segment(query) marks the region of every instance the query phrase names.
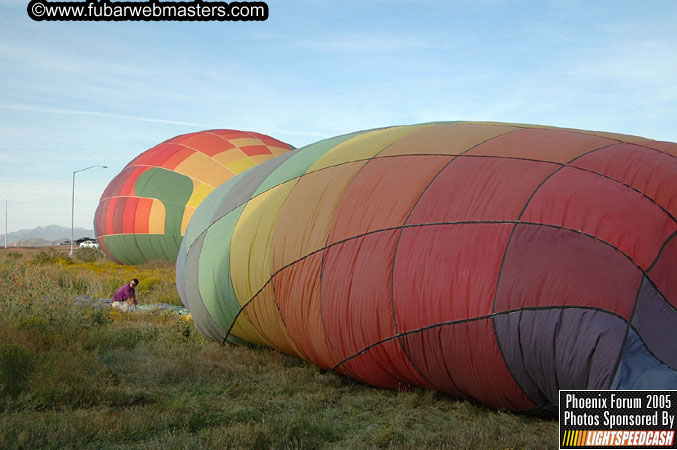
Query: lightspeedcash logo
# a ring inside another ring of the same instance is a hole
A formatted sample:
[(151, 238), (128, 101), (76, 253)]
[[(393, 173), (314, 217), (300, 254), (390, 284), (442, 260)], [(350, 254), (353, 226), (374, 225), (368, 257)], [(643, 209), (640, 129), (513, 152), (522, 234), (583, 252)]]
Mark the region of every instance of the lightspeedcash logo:
[(604, 447), (627, 448), (637, 447), (642, 448), (657, 447), (670, 448), (674, 446), (675, 431), (671, 430), (618, 430), (614, 431), (600, 430), (569, 430), (564, 433), (562, 439), (561, 448), (583, 448), (587, 447), (598, 448)]
[(677, 428), (677, 391), (604, 391), (586, 390), (582, 391), (560, 390), (560, 449), (590, 448), (639, 449), (657, 448), (672, 449), (676, 448), (675, 435)]

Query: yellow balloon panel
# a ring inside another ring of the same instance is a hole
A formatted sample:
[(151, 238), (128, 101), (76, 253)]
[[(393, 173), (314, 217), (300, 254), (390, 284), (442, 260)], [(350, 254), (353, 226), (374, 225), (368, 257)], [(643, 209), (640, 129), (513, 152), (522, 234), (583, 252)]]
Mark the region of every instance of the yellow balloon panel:
[(382, 152), (379, 156), (391, 156), (413, 154), (435, 154), (456, 155), (466, 151), (474, 146), (493, 138), (519, 129), (520, 128), (505, 125), (483, 126), (465, 123), (453, 123), (428, 127), (401, 139)]
[(254, 162), (250, 157), (246, 156), (241, 158), (240, 158), (226, 164), (226, 167), (230, 170), (236, 173), (240, 173), (245, 171), (252, 167), (256, 166)]
[(210, 186), (197, 180), (193, 180), (194, 187), (193, 192), (186, 205), (188, 207), (196, 208), (213, 190), (214, 189)]
[(261, 146), (262, 144), (261, 140), (260, 140), (256, 138), (240, 138), (236, 139), (231, 139), (230, 142), (234, 145), (240, 148), (248, 147), (253, 146)]
[(269, 149), (274, 156), (278, 156), (282, 154), (286, 153), (290, 151), (288, 148), (279, 147), (275, 147), (269, 146)]
[(214, 163), (214, 159), (203, 153), (194, 153), (178, 165), (174, 171), (185, 175), (195, 180), (198, 180), (209, 185), (213, 188), (217, 187), (237, 173), (238, 171), (227, 170), (222, 166)]
[(251, 322), (246, 311), (241, 311), (232, 328), (231, 334), (238, 338), (258, 345), (262, 345), (270, 347), (274, 347), (266, 338), (261, 335)]
[(287, 354), (296, 355), (300, 354), (290, 337), (280, 315), (279, 309), (276, 305), (275, 295), (272, 283), (268, 283), (247, 306), (245, 310), (248, 316), (248, 319), (261, 335), (276, 348)]
[(181, 231), (182, 235), (185, 235), (186, 230), (189, 223), (196, 209), (195, 207), (189, 207), (187, 206), (184, 211), (184, 213), (181, 226)]
[(237, 148), (232, 148), (215, 155), (212, 158), (218, 162), (226, 166), (231, 163), (242, 158), (246, 157), (246, 155), (241, 149)]
[(149, 234), (164, 234), (165, 230), (165, 220), (166, 212), (164, 204), (158, 200), (154, 200), (152, 204), (149, 216)]
[(347, 162), (368, 159), (382, 151), (390, 145), (406, 136), (426, 127), (428, 125), (418, 125), (420, 126), (398, 127), (376, 130), (356, 136), (338, 145), (317, 160), (310, 168), (307, 172), (312, 172), (324, 168), (341, 164)]
[(242, 214), (234, 231), (231, 247), (230, 264), (234, 290), (239, 302), (243, 306), (259, 292), (272, 277), (271, 264), (271, 251), (274, 229), (282, 207), (296, 184), (298, 180), (291, 180), (268, 191), (249, 201)]

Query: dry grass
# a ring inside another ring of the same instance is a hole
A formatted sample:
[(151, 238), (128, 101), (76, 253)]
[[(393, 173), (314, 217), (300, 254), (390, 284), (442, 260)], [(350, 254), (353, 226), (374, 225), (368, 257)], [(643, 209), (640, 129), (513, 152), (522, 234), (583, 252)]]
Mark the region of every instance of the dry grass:
[(203, 340), (192, 324), (171, 315), (144, 315), (77, 307), (72, 300), (77, 295), (108, 296), (132, 275), (147, 280), (145, 298), (166, 301), (173, 293), (173, 266), (158, 264), (136, 267), (117, 266), (102, 259), (85, 256), (71, 260), (56, 252), (12, 254), (0, 252), (0, 312), (0, 448), (128, 448), (151, 449), (218, 448), (248, 449), (319, 448), (538, 449), (557, 448), (557, 422), (493, 410), (424, 390), (398, 392), (371, 388), (330, 372), (322, 371), (298, 359), (271, 350), (242, 347), (225, 347)]

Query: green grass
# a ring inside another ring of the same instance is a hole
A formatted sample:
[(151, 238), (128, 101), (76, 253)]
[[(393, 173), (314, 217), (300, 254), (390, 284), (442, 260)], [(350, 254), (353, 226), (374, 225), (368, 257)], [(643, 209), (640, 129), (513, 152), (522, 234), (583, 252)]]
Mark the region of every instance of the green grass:
[(116, 266), (97, 256), (70, 260), (52, 251), (37, 255), (0, 253), (0, 342), (0, 448), (40, 448), (183, 449), (187, 448), (280, 449), (444, 448), (453, 449), (557, 449), (558, 422), (494, 410), (425, 390), (395, 391), (371, 388), (334, 373), (318, 369), (299, 359), (269, 349), (225, 346), (203, 340), (191, 322), (171, 315), (128, 314), (76, 306), (72, 300), (75, 295), (110, 296), (116, 287), (135, 275), (141, 280), (156, 279), (140, 297), (146, 302), (178, 300), (171, 288), (175, 277), (171, 265), (156, 264), (134, 267)]

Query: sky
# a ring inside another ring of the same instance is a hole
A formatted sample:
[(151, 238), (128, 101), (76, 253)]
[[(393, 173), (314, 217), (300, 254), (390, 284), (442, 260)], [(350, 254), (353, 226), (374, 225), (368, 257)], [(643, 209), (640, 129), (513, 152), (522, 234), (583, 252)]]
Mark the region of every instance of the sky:
[[(677, 1), (669, 0), (626, 1), (520, 0), (270, 0), (268, 20), (261, 22), (34, 22), (26, 12), (27, 0), (0, 0), (0, 200), (7, 200), (8, 232), (54, 224), (71, 227), (72, 172), (91, 166), (102, 165), (76, 174), (74, 226), (92, 229), (94, 214), (104, 188), (136, 155), (176, 135), (212, 128), (225, 128), (262, 132), (298, 147), (329, 137), (375, 127), (447, 120), (472, 120), (528, 123), (633, 134), (659, 140), (677, 141)], [(5, 202), (0, 201), (0, 219), (5, 213)]]

